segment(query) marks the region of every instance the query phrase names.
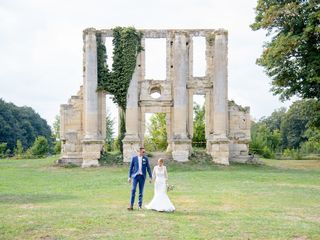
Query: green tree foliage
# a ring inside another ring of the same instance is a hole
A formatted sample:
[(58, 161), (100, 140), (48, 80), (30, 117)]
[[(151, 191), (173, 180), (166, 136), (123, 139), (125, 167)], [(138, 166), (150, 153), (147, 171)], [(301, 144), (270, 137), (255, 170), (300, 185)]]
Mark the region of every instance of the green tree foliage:
[(314, 120), (319, 113), (318, 111), (320, 106), (320, 102), (316, 100), (310, 100), (300, 100), (293, 103), (290, 107), (288, 111), (285, 115), (281, 124), (281, 128), (282, 144), (283, 148), (299, 148), (300, 144), (308, 140), (307, 136), (305, 135), (305, 131), (312, 126), (313, 126)]
[(280, 129), (281, 123), (286, 113), (287, 109), (284, 107), (278, 109), (273, 112), (272, 113), (269, 117), (263, 117), (260, 121), (266, 124), (272, 131), (277, 129), (278, 130)]
[(42, 136), (38, 136), (32, 146), (29, 150), (29, 155), (30, 153), (32, 157), (39, 157), (39, 158), (47, 156), (47, 155), (49, 151), (49, 147), (48, 142), (46, 138)]
[(61, 140), (57, 141), (54, 143), (54, 147), (53, 150), (54, 154), (60, 154), (61, 152), (61, 141), (59, 141)]
[(320, 105), (319, 101), (312, 99), (300, 100), (293, 103), (287, 112), (284, 108), (274, 111), (269, 117), (260, 119), (257, 123), (253, 123), (251, 129), (251, 135), (252, 141), (249, 146), (252, 153), (256, 153), (266, 157), (274, 157), (274, 153), (278, 153), (283, 152), (283, 157), (287, 157), (297, 159), (301, 159), (301, 153), (305, 154), (320, 153), (320, 128), (315, 127), (314, 121), (319, 113), (319, 109)]
[(59, 140), (60, 140), (60, 116), (58, 115), (56, 115), (53, 123), (52, 132), (54, 139)]
[(251, 129), (251, 137), (252, 141), (249, 146), (250, 148), (250, 152), (259, 154), (266, 158), (271, 158), (275, 156), (272, 153), (278, 149), (279, 149), (280, 145), (280, 141), (281, 141), (279, 129), (272, 130), (268, 127), (266, 123), (260, 122), (256, 123), (253, 123)]
[(281, 99), (288, 99), (295, 95), (305, 98), (313, 98), (320, 99), (320, 5), (318, 0), (258, 0), (256, 8), (256, 13), (255, 22), (250, 26), (254, 30), (263, 29), (267, 31), (270, 41), (265, 43), (264, 50), (261, 56), (257, 61), (258, 64), (264, 67), (266, 72), (272, 79), (272, 90), (274, 94), (279, 94)]
[(167, 149), (168, 144), (167, 140), (166, 119), (166, 114), (164, 113), (155, 113), (150, 119), (150, 124), (146, 127), (148, 127), (148, 131), (150, 135), (151, 136), (145, 136), (145, 146), (147, 150), (152, 151), (163, 151)]
[(103, 90), (113, 95), (113, 100), (124, 112), (120, 118), (120, 127), (121, 125), (119, 136), (120, 150), (123, 151), (122, 142), (125, 135), (125, 116), (127, 96), (129, 86), (136, 64), (137, 55), (143, 50), (141, 43), (142, 36), (142, 32), (137, 31), (134, 27), (117, 27), (113, 29), (113, 58), (112, 71), (109, 71), (106, 61), (107, 57), (106, 48), (101, 38), (101, 34), (97, 33), (97, 50), (98, 72), (98, 90)]
[(20, 140), (17, 140), (15, 149), (14, 150), (14, 154), (15, 158), (21, 158), (23, 154), (24, 150), (22, 144)]
[(320, 154), (320, 129), (318, 128), (310, 127), (312, 128), (308, 128), (305, 132), (304, 135), (308, 140), (302, 143), (301, 146), (301, 152), (304, 153), (313, 153)]
[(112, 71), (109, 71), (106, 61), (107, 57), (106, 48), (102, 41), (100, 34), (97, 35), (98, 69), (98, 90), (104, 90), (113, 95), (113, 101), (124, 110), (126, 109), (126, 103), (127, 93), (129, 86), (136, 64), (136, 60), (138, 53), (143, 50), (141, 43), (142, 33), (138, 31), (132, 27), (117, 27), (113, 29), (113, 60)]
[(196, 147), (200, 147), (204, 148), (206, 147), (205, 128), (205, 107), (203, 104), (202, 108), (199, 104), (194, 104), (193, 110), (194, 110), (193, 129), (193, 137), (192, 141), (193, 143), (192, 145)]
[(3, 158), (7, 156), (6, 154), (7, 152), (6, 153), (7, 149), (7, 143), (0, 143), (0, 158)]
[(106, 151), (111, 151), (113, 150), (114, 136), (113, 138), (114, 130), (114, 121), (111, 117), (110, 113), (107, 113), (106, 120), (106, 137), (105, 142), (106, 140)]
[(53, 149), (49, 150), (55, 154), (60, 154), (61, 152), (61, 148), (60, 131), (60, 116), (58, 115), (56, 115), (53, 123), (52, 130), (53, 148)]
[(37, 136), (41, 135), (46, 137), (51, 144), (51, 130), (46, 121), (39, 116), (32, 108), (24, 106), (25, 107), (18, 107), (11, 103), (6, 103), (4, 100), (0, 99), (0, 142), (4, 142), (7, 143), (7, 147), (12, 153), (16, 145), (17, 140), (20, 140), (22, 144), (24, 149), (28, 148), (32, 145), (35, 140)]

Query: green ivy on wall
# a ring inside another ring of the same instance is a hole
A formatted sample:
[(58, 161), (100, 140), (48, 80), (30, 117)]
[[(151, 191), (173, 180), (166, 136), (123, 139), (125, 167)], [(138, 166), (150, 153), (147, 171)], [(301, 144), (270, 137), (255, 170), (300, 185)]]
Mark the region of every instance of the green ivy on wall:
[(113, 101), (122, 109), (120, 117), (120, 125), (119, 140), (121, 153), (123, 149), (122, 141), (125, 135), (126, 130), (125, 127), (125, 117), (127, 94), (130, 82), (135, 69), (137, 56), (143, 49), (141, 44), (142, 32), (138, 31), (133, 27), (117, 27), (113, 29), (113, 58), (112, 71), (110, 71), (106, 62), (107, 56), (106, 48), (102, 40), (101, 34), (97, 32), (97, 58), (98, 80), (98, 92), (103, 90), (113, 95)]
[(107, 57), (106, 48), (101, 38), (101, 34), (97, 34), (97, 49), (98, 71), (98, 90), (104, 90), (113, 95), (113, 101), (120, 107), (125, 111), (126, 107), (126, 101), (127, 93), (131, 79), (135, 69), (137, 56), (143, 49), (141, 44), (142, 32), (137, 31), (134, 27), (117, 27), (113, 29), (113, 58), (112, 71), (109, 71), (106, 61)]

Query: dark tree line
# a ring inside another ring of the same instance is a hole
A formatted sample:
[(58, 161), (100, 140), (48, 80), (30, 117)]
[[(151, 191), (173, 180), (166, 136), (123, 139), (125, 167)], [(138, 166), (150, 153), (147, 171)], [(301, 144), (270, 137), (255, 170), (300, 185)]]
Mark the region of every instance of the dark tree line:
[(257, 122), (252, 124), (251, 133), (252, 141), (250, 145), (251, 152), (260, 154), (269, 158), (275, 157), (275, 153), (280, 153), (286, 155), (294, 155), (299, 153), (304, 155), (313, 154), (320, 154), (320, 130), (318, 121), (320, 118), (320, 102), (314, 99), (308, 99), (304, 100), (300, 100), (293, 103), (288, 110), (281, 108), (273, 112), (270, 116), (262, 118)]
[(52, 141), (52, 137), (51, 130), (49, 126), (45, 120), (41, 118), (39, 114), (34, 111), (31, 107), (25, 107), (27, 106), (19, 107), (12, 103), (8, 103), (1, 99), (0, 100), (0, 143), (5, 143), (8, 145), (6, 147), (13, 153), (14, 149), (16, 146), (18, 140), (20, 140), (24, 149), (30, 148), (38, 136), (42, 136), (46, 138), (51, 146)]

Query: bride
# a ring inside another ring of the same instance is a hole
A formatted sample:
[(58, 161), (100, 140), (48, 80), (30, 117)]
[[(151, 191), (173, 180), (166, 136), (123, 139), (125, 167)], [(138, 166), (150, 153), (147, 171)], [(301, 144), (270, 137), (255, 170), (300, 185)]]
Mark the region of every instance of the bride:
[(175, 208), (171, 202), (167, 194), (167, 186), (168, 176), (166, 168), (167, 167), (163, 165), (164, 161), (161, 157), (158, 161), (158, 165), (154, 167), (152, 176), (155, 180), (154, 187), (154, 196), (150, 203), (145, 206), (148, 209), (153, 209), (151, 210), (170, 212), (175, 211)]

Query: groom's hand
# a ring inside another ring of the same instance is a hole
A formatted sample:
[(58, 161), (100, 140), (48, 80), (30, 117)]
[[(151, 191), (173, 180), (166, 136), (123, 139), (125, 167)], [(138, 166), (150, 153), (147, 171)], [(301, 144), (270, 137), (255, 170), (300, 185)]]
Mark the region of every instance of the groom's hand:
[(128, 183), (131, 183), (131, 178), (129, 177), (128, 179)]

